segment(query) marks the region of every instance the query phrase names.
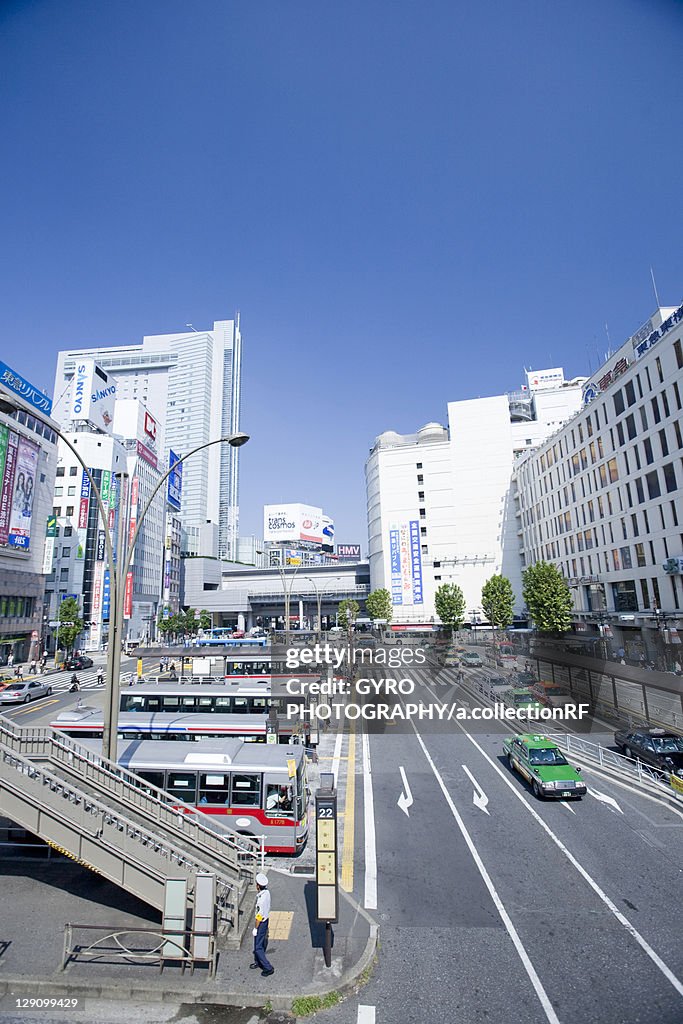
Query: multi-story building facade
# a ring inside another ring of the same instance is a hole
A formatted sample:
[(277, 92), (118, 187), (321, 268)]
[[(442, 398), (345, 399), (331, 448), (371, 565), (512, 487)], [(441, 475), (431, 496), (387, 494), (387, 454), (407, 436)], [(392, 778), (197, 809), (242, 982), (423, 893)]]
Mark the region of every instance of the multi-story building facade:
[(436, 617), (434, 594), (442, 583), (458, 583), (464, 594), (470, 619), (481, 617), (481, 588), (488, 578), (501, 572), (511, 580), (517, 599), (517, 610), (521, 613), (521, 563), (516, 521), (511, 492), (514, 463), (519, 454), (534, 448), (580, 408), (585, 377), (565, 380), (562, 368), (527, 373), (527, 385), (512, 394), (448, 403), (448, 428), (431, 422), (412, 435), (400, 435), (390, 431), (378, 436), (366, 465), (369, 560), (372, 590), (384, 586), (391, 592), (396, 622), (433, 621)]
[(45, 538), (54, 532), (54, 524), (49, 523), (52, 506), (52, 496), (57, 457), (57, 424), (51, 416), (51, 400), (4, 363), (0, 362), (0, 665), (6, 666), (9, 658), (16, 664), (39, 657), (44, 648), (48, 626), (48, 615), (44, 605), (46, 547), (52, 543)]
[[(237, 432), (240, 426), (242, 341), (239, 314), (232, 320), (215, 322), (212, 330), (142, 337), (142, 344), (65, 350), (59, 353), (55, 382), (55, 418), (62, 423), (68, 423), (79, 364), (91, 358), (115, 380), (118, 399), (138, 399), (155, 412), (164, 428), (163, 466), (167, 466), (171, 450), (180, 456), (209, 441)], [(239, 449), (224, 445), (213, 445), (184, 462), (182, 505), (179, 515), (185, 535), (184, 550), (198, 555), (199, 530), (208, 520), (218, 525), (220, 557), (236, 558), (239, 522)]]
[(581, 410), (534, 451), (519, 459), (515, 471), (514, 509), (518, 527), (520, 553), (525, 565), (544, 560), (557, 564), (573, 588), (575, 625), (580, 631), (606, 632), (616, 649), (622, 648), (633, 657), (651, 655), (655, 634), (670, 642), (670, 656), (677, 648), (683, 605), (683, 307), (661, 308), (592, 376), (583, 389), (584, 399)]

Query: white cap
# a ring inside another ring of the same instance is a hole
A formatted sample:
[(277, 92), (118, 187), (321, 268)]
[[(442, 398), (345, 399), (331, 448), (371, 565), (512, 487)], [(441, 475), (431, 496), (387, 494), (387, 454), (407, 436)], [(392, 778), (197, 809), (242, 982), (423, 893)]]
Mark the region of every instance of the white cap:
[(255, 880), (256, 884), (262, 887), (267, 887), (269, 883), (268, 882), (268, 877), (263, 873), (257, 873)]

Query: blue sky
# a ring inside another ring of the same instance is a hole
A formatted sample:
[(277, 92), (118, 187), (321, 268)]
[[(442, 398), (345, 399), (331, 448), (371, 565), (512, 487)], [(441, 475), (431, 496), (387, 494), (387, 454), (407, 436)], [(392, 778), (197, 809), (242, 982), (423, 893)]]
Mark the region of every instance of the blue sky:
[(682, 3), (671, 0), (456, 2), (233, 3), (228, 0), (127, 0), (106, 4), (65, 0), (5, 0), (0, 6), (0, 62), (4, 160), (0, 163), (1, 357), (33, 382), (52, 390), (57, 350), (71, 345), (137, 343), (143, 335), (208, 326), (241, 310), (244, 343), (243, 425), (253, 436), (242, 457), (242, 527), (258, 533), (263, 502), (293, 499), (321, 505), (337, 520), (337, 540), (366, 543), (363, 464), (373, 438), (385, 429), (411, 432), (429, 420), (445, 421), (448, 400), (502, 393), (521, 384), (523, 368), (563, 365), (569, 375), (590, 371), (607, 348), (606, 323), (615, 349), (653, 311), (652, 264), (663, 305), (682, 301), (681, 190)]

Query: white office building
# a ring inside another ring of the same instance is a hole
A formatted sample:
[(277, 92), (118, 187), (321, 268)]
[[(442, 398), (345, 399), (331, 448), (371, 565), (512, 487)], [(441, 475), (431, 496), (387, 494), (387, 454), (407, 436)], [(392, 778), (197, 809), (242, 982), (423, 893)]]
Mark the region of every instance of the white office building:
[(525, 565), (541, 560), (556, 563), (570, 583), (574, 596), (574, 619), (577, 630), (595, 634), (600, 631), (629, 657), (654, 659), (654, 636), (660, 633), (669, 649), (666, 663), (673, 664), (675, 650), (680, 651), (678, 628), (682, 622), (683, 595), (683, 306), (659, 309), (585, 384), (581, 411), (533, 452), (520, 459), (515, 470), (514, 507)]
[(366, 464), (367, 505), (371, 588), (386, 587), (392, 595), (394, 622), (426, 622), (436, 620), (434, 593), (442, 583), (457, 583), (465, 595), (468, 619), (482, 618), (481, 587), (492, 575), (501, 573), (510, 579), (517, 599), (516, 610), (522, 614), (520, 546), (511, 489), (515, 458), (535, 447), (575, 413), (581, 404), (584, 377), (566, 380), (561, 368), (526, 372), (526, 385), (512, 394), (448, 403), (448, 428), (432, 422), (410, 436), (388, 431), (377, 438)]
[[(159, 461), (167, 468), (170, 450), (181, 456), (208, 441), (237, 432), (240, 428), (241, 338), (239, 313), (235, 319), (215, 322), (211, 330), (143, 337), (142, 344), (65, 350), (59, 353), (55, 382), (55, 418), (65, 426), (69, 423), (77, 369), (83, 360), (94, 359), (104, 371), (114, 377), (118, 399), (137, 399), (156, 412), (164, 429), (164, 449)], [(239, 449), (224, 445), (214, 445), (189, 459), (183, 465), (182, 506), (180, 512), (187, 552), (199, 554), (199, 529), (208, 521), (218, 525), (220, 557), (236, 558), (238, 530)]]

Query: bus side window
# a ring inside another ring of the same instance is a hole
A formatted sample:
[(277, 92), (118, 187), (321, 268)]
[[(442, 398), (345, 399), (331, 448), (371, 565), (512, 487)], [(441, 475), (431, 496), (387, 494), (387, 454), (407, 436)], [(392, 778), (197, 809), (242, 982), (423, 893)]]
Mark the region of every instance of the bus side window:
[(196, 803), (197, 787), (197, 776), (195, 772), (185, 772), (169, 771), (166, 789), (173, 797), (191, 805)]
[(234, 774), (232, 777), (232, 804), (236, 806), (249, 806), (256, 807), (260, 806), (261, 794), (261, 789), (260, 785), (261, 779), (260, 775), (252, 774)]
[(144, 780), (160, 789), (164, 789), (164, 773), (161, 771), (140, 771), (136, 773)]
[(222, 805), (224, 806), (229, 804), (229, 776), (221, 773), (200, 773), (199, 792), (199, 805)]
[(242, 698), (236, 697), (233, 700), (233, 713), (240, 714), (247, 714), (249, 710), (249, 704), (248, 699), (243, 697)]

